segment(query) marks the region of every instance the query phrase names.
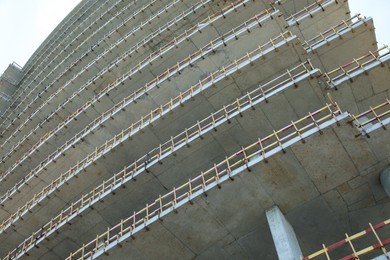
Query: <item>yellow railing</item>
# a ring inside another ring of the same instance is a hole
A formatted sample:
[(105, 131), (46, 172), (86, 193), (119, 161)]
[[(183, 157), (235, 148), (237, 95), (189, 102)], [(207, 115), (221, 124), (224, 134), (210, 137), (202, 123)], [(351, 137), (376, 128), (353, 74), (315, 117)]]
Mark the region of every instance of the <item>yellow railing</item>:
[(324, 10), (323, 4), (324, 5), (329, 3), (336, 2), (337, 4), (337, 0), (317, 0), (316, 2), (310, 5), (306, 6), (301, 10), (297, 12), (286, 18), (286, 21), (293, 21), (297, 23), (303, 17), (307, 15), (312, 15), (312, 13), (317, 11), (318, 9), (323, 10)]
[(387, 45), (386, 45), (376, 50), (368, 52), (367, 54), (359, 58), (354, 59), (350, 62), (335, 69), (329, 72), (322, 74), (326, 81), (329, 87), (333, 87), (337, 90), (337, 81), (345, 77), (347, 77), (351, 81), (353, 81), (353, 77), (351, 74), (361, 69), (363, 72), (367, 73), (366, 67), (374, 65), (377, 63), (382, 66), (384, 65), (381, 59), (386, 58), (390, 56), (390, 50)]
[[(325, 256), (327, 260), (334, 259), (340, 259), (347, 260), (360, 259), (361, 256), (369, 253), (375, 250), (380, 251), (385, 255), (388, 253), (385, 247), (386, 245), (390, 244), (390, 235), (389, 237), (390, 230), (387, 229), (386, 239), (381, 240), (377, 230), (385, 228), (390, 224), (390, 219), (389, 219), (375, 225), (369, 224), (369, 228), (351, 236), (345, 234), (346, 238), (333, 244), (329, 246), (322, 245), (324, 248), (308, 256), (301, 258), (304, 260), (314, 259), (321, 256)], [(355, 244), (354, 246), (352, 242), (359, 239), (363, 237), (367, 237), (367, 235), (372, 233), (372, 237), (375, 243), (361, 250), (357, 250)], [(331, 251), (341, 247), (344, 245), (348, 245), (352, 253), (343, 257), (339, 256), (332, 258)]]
[(330, 45), (329, 39), (335, 36), (336, 36), (340, 39), (344, 39), (343, 38), (342, 34), (347, 30), (352, 30), (352, 27), (357, 24), (361, 22), (365, 23), (366, 24), (365, 20), (358, 14), (346, 20), (342, 20), (342, 22), (321, 33), (317, 36), (309, 40), (305, 41), (302, 45), (305, 49), (310, 50), (314, 50), (315, 46), (321, 43), (325, 42)]
[[(101, 91), (95, 96), (72, 114), (70, 115), (51, 132), (53, 133), (66, 125), (64, 124), (73, 120), (76, 116), (80, 114), (106, 94), (113, 89), (118, 87), (120, 85), (132, 75), (144, 68), (153, 60), (161, 56), (161, 52), (155, 51), (127, 73), (118, 78)], [(52, 117), (58, 113), (61, 109), (75, 97), (77, 96), (89, 86), (93, 84), (93, 80), (90, 80), (83, 85), (59, 106), (40, 123), (19, 141), (16, 145), (19, 145), (34, 133), (39, 128), (45, 123), (52, 119)], [(136, 51), (143, 43), (148, 42), (146, 39), (152, 40), (154, 36), (159, 35), (161, 27), (160, 29), (153, 32), (134, 46), (127, 52), (117, 59), (118, 63), (124, 58)], [(63, 90), (66, 86), (65, 85), (55, 93), (51, 95), (49, 99), (45, 102), (26, 119), (26, 121), (19, 126), (16, 131), (20, 131), (21, 128), (28, 124), (32, 117), (38, 113), (45, 105), (51, 101), (51, 99), (57, 96), (59, 92)], [(31, 154), (31, 152), (37, 148), (36, 146), (30, 148), (23, 156), (8, 169), (6, 173), (0, 176), (0, 182), (6, 176)], [(198, 9), (211, 0), (201, 0), (201, 3), (196, 5), (179, 15), (173, 20), (178, 21), (185, 18), (186, 15), (192, 14), (194, 10)], [(3, 163), (17, 149), (11, 149), (2, 159)], [(107, 67), (94, 78), (98, 78), (108, 71)], [(162, 28), (166, 29), (175, 23), (169, 22)], [(38, 142), (39, 146), (46, 137), (44, 135)], [(7, 139), (7, 141), (12, 137), (12, 136)], [(115, 62), (112, 67), (116, 64)]]
[(147, 172), (150, 167), (158, 163), (164, 158), (174, 153), (185, 146), (189, 146), (191, 142), (225, 122), (230, 122), (231, 119), (267, 99), (278, 91), (282, 91), (288, 87), (294, 86), (303, 80), (319, 72), (313, 68), (308, 60), (265, 84), (260, 86), (239, 99), (207, 117), (166, 142), (153, 149), (130, 165), (123, 168), (123, 170), (106, 180), (100, 185), (96, 187), (90, 192), (82, 196), (78, 201), (74, 202), (67, 208), (61, 211), (59, 215), (51, 219), (50, 222), (42, 226), (42, 228), (35, 232), (22, 243), (18, 248), (29, 248), (31, 241), (35, 241), (35, 244), (39, 243), (42, 239), (47, 237), (63, 225), (106, 196), (113, 192), (118, 188), (145, 171)]
[[(36, 70), (40, 68), (40, 72), (36, 75), (34, 79), (28, 79), (32, 74), (29, 75), (24, 82), (31, 82), (23, 90), (23, 91), (19, 93), (15, 100), (11, 105), (5, 112), (10, 111), (11, 113), (21, 106), (23, 102), (28, 96), (28, 94), (25, 94), (25, 91), (30, 88), (31, 84), (38, 80), (40, 75), (44, 75), (40, 83), (49, 77), (51, 73), (46, 73), (46, 69), (49, 69), (51, 64), (56, 61), (58, 57), (68, 50), (66, 49), (79, 39), (79, 37), (83, 37), (83, 34), (88, 30), (90, 26), (99, 21), (102, 16), (106, 14), (109, 14), (112, 9), (116, 8), (117, 4), (121, 3), (123, 0), (118, 0), (109, 8), (104, 11), (103, 15), (100, 15), (97, 19), (84, 29), (81, 33), (76, 36), (72, 35), (73, 31), (61, 40), (57, 45), (57, 47), (52, 50), (49, 54), (45, 55), (45, 59), (41, 60), (40, 64), (34, 69)], [(64, 59), (61, 60), (59, 64), (56, 65), (54, 69), (50, 70), (53, 71), (65, 62), (76, 50), (90, 38), (93, 34), (90, 36), (74, 49), (74, 51)], [(24, 93), (25, 98), (14, 108), (13, 108), (15, 104), (18, 100)], [(50, 57), (51, 58), (50, 62), (43, 68), (39, 67)], [(72, 39), (70, 43), (65, 46), (60, 46), (68, 39)], [(61, 47), (61, 49), (55, 57), (51, 57), (52, 54), (57, 51), (58, 47)], [(134, 5), (137, 1), (133, 1), (127, 5), (130, 6)], [(114, 19), (117, 16), (111, 16), (110, 20)], [(7, 118), (8, 120), (12, 114), (9, 114)], [(98, 11), (97, 8), (92, 14)], [(106, 5), (101, 5), (106, 8)], [(80, 28), (81, 24), (80, 26), (74, 28)], [(56, 42), (53, 40), (52, 44)], [(37, 83), (36, 87), (39, 85)]]
[[(336, 105), (328, 105), (308, 115), (273, 133), (244, 148), (233, 154), (211, 168), (184, 184), (161, 196), (157, 199), (129, 217), (120, 221), (120, 223), (111, 228), (102, 234), (98, 235), (94, 240), (84, 245), (78, 250), (70, 255), (67, 259), (84, 259), (96, 257), (103, 253), (108, 246), (112, 247), (161, 218), (188, 202), (227, 180), (231, 179), (240, 172), (246, 169), (251, 171), (250, 167), (262, 161), (266, 161), (268, 157), (296, 143), (347, 116), (347, 114), (340, 111)], [(34, 247), (33, 242), (25, 247)]]
[(27, 212), (59, 187), (79, 173), (97, 159), (105, 154), (125, 140), (171, 111), (176, 108), (219, 81), (225, 78), (244, 67), (259, 59), (268, 53), (277, 49), (284, 44), (288, 44), (297, 38), (289, 32), (285, 32), (279, 36), (260, 46), (229, 65), (213, 73), (207, 77), (201, 80), (186, 91), (182, 92), (176, 97), (165, 104), (151, 111), (136, 122), (132, 124), (99, 147), (96, 147), (95, 151), (77, 163), (66, 172), (52, 182), (39, 193), (34, 195), (34, 197), (23, 206), (21, 207), (0, 225), (0, 230), (3, 231)]
[[(93, 47), (88, 49), (80, 58), (75, 61), (63, 72), (54, 79), (51, 84), (45, 87), (43, 91), (32, 99), (30, 103), (13, 119), (1, 133), (3, 135), (15, 122), (18, 119), (19, 115), (25, 113), (35, 102), (42, 103), (24, 122), (18, 126), (14, 132), (20, 131), (30, 119), (34, 116), (45, 106), (52, 100), (59, 95), (59, 93), (72, 84), (74, 80), (96, 63), (105, 55), (109, 53), (121, 43), (138, 31), (142, 29), (145, 24), (141, 22), (140, 26), (134, 27), (132, 31), (123, 36), (108, 48), (107, 48), (91, 62), (89, 63), (77, 73), (68, 81), (63, 85), (44, 102), (37, 102), (47, 91), (50, 88), (67, 72), (81, 60), (81, 58), (85, 58), (90, 52), (94, 52), (94, 46), (98, 45), (108, 37), (116, 32), (121, 27), (125, 25), (130, 20), (134, 19), (139, 14), (154, 4), (158, 0), (152, 0), (151, 2), (145, 5), (140, 9), (134, 12), (132, 16), (128, 18), (98, 41)], [(101, 76), (119, 63), (126, 56), (128, 55), (122, 56), (116, 59), (113, 63), (108, 65), (101, 71), (79, 89), (84, 89)], [(175, 0), (166, 6), (161, 10), (147, 19), (147, 24), (163, 13), (167, 12), (170, 7), (174, 6), (178, 2), (183, 0)], [(57, 67), (61, 66), (63, 62), (73, 55), (77, 48), (71, 53), (56, 66)], [(79, 46), (85, 43), (100, 30), (97, 30), (84, 40)], [(106, 22), (102, 28), (107, 24), (111, 23), (117, 16), (113, 16)], [(34, 90), (33, 88), (28, 95), (24, 95), (26, 100)], [(128, 9), (134, 2), (130, 2), (124, 9)], [(16, 108), (22, 105), (23, 100)], [(44, 81), (42, 80), (36, 87)], [(72, 94), (72, 98), (76, 97)], [(121, 13), (117, 13), (118, 16)]]
[(361, 135), (365, 135), (370, 138), (369, 133), (381, 127), (386, 130), (386, 125), (390, 124), (390, 99), (385, 99), (387, 100), (383, 103), (374, 107), (370, 107), (370, 109), (356, 116), (351, 114), (350, 113), (351, 120), (348, 122), (352, 124), (361, 132), (355, 136), (357, 137)]
[[(66, 150), (97, 127), (120, 111), (124, 109), (138, 98), (154, 88), (174, 74), (215, 49), (216, 48), (237, 37), (243, 32), (245, 32), (258, 24), (259, 22), (273, 14), (269, 8), (229, 32), (211, 42), (196, 52), (188, 56), (187, 58), (173, 66), (153, 80), (148, 83), (143, 87), (126, 97), (121, 101), (95, 119), (82, 130), (76, 134), (64, 144), (51, 154), (37, 166), (20, 180), (15, 186), (0, 198), (0, 203), (3, 203), (5, 198), (8, 198), (28, 181), (39, 173), (42, 169), (59, 156)], [(60, 124), (50, 132), (47, 133), (35, 144), (9, 169), (1, 176), (4, 178), (8, 175), (45, 142), (54, 135), (73, 118), (68, 116), (68, 119)], [(72, 116), (74, 117), (83, 111), (79, 110)]]
[[(243, 29), (248, 30), (254, 27), (258, 23), (262, 22), (278, 11), (272, 12), (272, 9), (266, 9), (266, 10), (250, 19), (244, 23), (212, 41), (208, 44), (172, 67), (148, 83), (143, 87), (135, 91), (132, 95), (133, 97), (124, 98), (128, 100), (137, 98), (157, 86), (173, 74), (184, 68), (189, 64), (199, 59), (199, 57), (203, 57), (208, 53), (221, 45), (221, 43), (225, 44), (229, 41), (243, 33)], [(23, 155), (14, 165), (18, 165), (22, 162), (36, 150), (39, 146), (50, 138), (67, 124), (84, 111), (88, 107), (82, 107), (67, 118), (51, 131), (47, 133)], [(163, 47), (143, 60), (143, 62), (138, 64), (131, 75), (132, 75), (160, 56), (161, 57), (162, 53), (160, 50), (166, 52), (174, 47), (172, 45)], [(38, 125), (22, 138), (3, 156), (2, 160), (6, 161), (17, 148), (41, 126)], [(115, 82), (115, 86), (127, 79), (127, 76), (116, 80)], [(104, 113), (111, 115), (117, 112), (114, 107), (110, 110)], [(107, 88), (106, 91), (102, 91), (98, 97), (100, 98), (104, 92), (105, 94), (112, 89)], [(176, 44), (183, 41), (180, 36), (175, 39), (177, 39)], [(85, 128), (91, 128), (93, 124), (97, 122), (96, 120), (91, 124), (90, 124)], [(127, 106), (127, 103), (123, 101), (123, 106)], [(82, 89), (81, 87), (77, 92), (79, 93)], [(7, 142), (12, 136), (11, 136), (5, 141)], [(187, 37), (193, 34), (191, 32)], [(117, 107), (122, 105), (116, 104)], [(117, 60), (121, 60), (120, 56)], [(103, 119), (106, 116), (102, 115)], [(77, 139), (75, 136), (73, 139)], [(13, 170), (15, 168), (9, 168)]]
[[(29, 74), (24, 81), (24, 82), (28, 82), (31, 76), (31, 72), (30, 70), (37, 60), (44, 56), (46, 53), (52, 46), (56, 42), (54, 39), (56, 36), (58, 40), (58, 38), (63, 34), (73, 25), (80, 20), (76, 19), (74, 21), (69, 24), (67, 24), (67, 22), (62, 23), (62, 25), (57, 29), (56, 30), (54, 34), (47, 39), (45, 41), (43, 45), (37, 53), (29, 60), (28, 60), (23, 69), (24, 75)], [(79, 10), (72, 15), (71, 16), (68, 21), (70, 21), (92, 0), (87, 0), (89, 1), (85, 1), (83, 5), (79, 8)], [(104, 6), (106, 2), (110, 0), (106, 0), (106, 1), (100, 4), (99, 8), (98, 8), (89, 15), (87, 19), (89, 18), (99, 10), (101, 6)], [(13, 98), (20, 94), (20, 90), (18, 89), (24, 90), (23, 86), (20, 86), (23, 88), (18, 88), (12, 96), (12, 98)], [(85, 14), (88, 10), (94, 6), (95, 5), (91, 5), (82, 12), (79, 16), (80, 17)], [(67, 28), (63, 30), (64, 25), (65, 26), (68, 25), (68, 27)], [(5, 113), (3, 113), (0, 117), (2, 119)], [(24, 72), (27, 68), (29, 71)], [(73, 34), (72, 30), (69, 34)], [(57, 35), (60, 31), (61, 35)], [(78, 28), (77, 26), (75, 29)]]

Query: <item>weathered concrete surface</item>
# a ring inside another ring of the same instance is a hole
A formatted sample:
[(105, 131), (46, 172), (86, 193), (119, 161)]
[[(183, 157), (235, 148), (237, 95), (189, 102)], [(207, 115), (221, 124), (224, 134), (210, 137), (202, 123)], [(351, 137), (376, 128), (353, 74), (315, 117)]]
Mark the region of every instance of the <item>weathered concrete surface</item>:
[[(304, 255), (317, 250), (322, 243), (328, 244), (336, 241), (343, 233), (365, 229), (368, 222), (375, 223), (388, 218), (390, 202), (379, 181), (379, 175), (390, 163), (389, 131), (378, 130), (370, 134), (371, 138), (355, 137), (356, 131), (344, 121), (338, 126), (332, 126), (307, 139), (305, 143), (298, 143), (253, 168), (251, 172), (244, 172), (215, 190), (187, 205), (150, 226), (150, 231), (142, 231), (115, 249), (110, 250), (108, 257), (119, 259), (127, 257), (145, 259), (177, 258), (186, 259), (235, 258), (256, 258), (273, 259), (277, 258), (264, 211), (277, 204), (295, 230)], [(340, 1), (288, 28), (283, 16), (275, 17), (216, 50), (174, 76), (107, 121), (46, 168), (40, 175), (32, 180), (9, 200), (0, 211), (0, 217), (3, 221), (49, 183), (99, 146), (152, 110), (174, 98), (201, 79), (286, 30), (290, 30), (301, 39), (282, 46), (218, 83), (144, 129), (89, 166), (68, 184), (62, 186), (0, 236), (2, 256), (83, 195), (134, 161), (207, 116), (307, 59), (323, 72), (332, 70), (376, 48), (372, 21), (312, 51), (307, 52), (300, 44), (348, 17), (348, 4)], [(112, 226), (173, 188), (179, 186), (240, 149), (321, 107), (328, 101), (326, 92), (330, 92), (343, 110), (356, 114), (385, 101), (390, 96), (388, 62), (382, 67), (378, 67), (338, 86), (338, 90), (324, 88), (324, 82), (316, 77), (306, 79), (261, 103), (224, 124), (171, 155), (141, 174), (131, 181), (94, 205), (28, 253), (31, 258), (61, 259)], [(0, 190), (4, 192), (48, 155), (107, 109), (204, 45), (268, 7), (264, 1), (250, 2), (198, 33), (163, 57), (149, 65), (121, 88), (113, 91), (64, 129), (29, 160), (18, 166), (17, 172), (0, 185)], [(82, 95), (76, 98), (54, 119), (37, 131), (37, 135), (15, 153), (10, 161), (15, 161), (41, 136), (49, 131), (103, 87), (139, 61), (202, 18), (231, 3), (214, 0), (210, 9), (201, 10), (179, 26), (177, 31), (164, 33), (135, 56), (110, 72)], [(61, 102), (82, 84), (125, 50), (130, 41), (103, 59), (74, 85), (57, 98), (57, 103)], [(287, 1), (276, 6), (286, 17), (314, 1)], [(161, 1), (132, 23), (140, 22), (169, 1)], [(31, 129), (49, 113), (49, 108), (27, 125), (24, 131)], [(74, 73), (97, 56), (91, 55), (74, 68)], [(144, 35), (161, 25), (151, 23), (139, 36)], [(69, 72), (62, 77), (58, 87), (72, 77)], [(175, 10), (183, 10), (192, 3), (182, 2)], [(163, 19), (172, 19), (177, 13), (169, 11)], [(21, 134), (17, 134), (7, 146), (8, 150)], [(111, 38), (117, 39), (126, 32), (127, 28)], [(102, 31), (97, 37), (102, 37), (106, 31)], [(87, 43), (82, 49), (90, 48)]]

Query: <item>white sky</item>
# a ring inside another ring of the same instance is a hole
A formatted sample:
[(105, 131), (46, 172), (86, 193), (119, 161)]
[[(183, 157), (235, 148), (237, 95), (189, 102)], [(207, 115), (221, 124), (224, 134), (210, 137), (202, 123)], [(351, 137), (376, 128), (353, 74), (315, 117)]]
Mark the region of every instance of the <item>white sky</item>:
[[(4, 72), (8, 65), (14, 61), (23, 66), (39, 46), (62, 20), (81, 0), (0, 0), (0, 74)], [(386, 26), (390, 26), (390, 0), (349, 0), (352, 15), (359, 13), (366, 16), (370, 16), (374, 18), (374, 22), (377, 29), (377, 39), (380, 45), (386, 44), (390, 44), (390, 31)]]
[(81, 0), (0, 0), (0, 75), (4, 72), (8, 65), (14, 61), (20, 65), (23, 66), (35, 51), (54, 29), (70, 12)]

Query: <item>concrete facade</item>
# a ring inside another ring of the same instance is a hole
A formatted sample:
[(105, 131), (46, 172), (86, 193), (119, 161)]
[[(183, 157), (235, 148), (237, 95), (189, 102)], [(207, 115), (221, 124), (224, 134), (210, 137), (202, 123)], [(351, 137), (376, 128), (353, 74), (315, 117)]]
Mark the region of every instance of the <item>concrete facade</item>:
[[(343, 235), (366, 229), (369, 222), (375, 224), (390, 217), (390, 200), (380, 182), (380, 175), (390, 164), (390, 135), (386, 129), (390, 121), (390, 49), (377, 45), (372, 18), (350, 14), (347, 0), (296, 0), (292, 1), (152, 0), (83, 0), (50, 35), (21, 70), (22, 76), (7, 100), (2, 100), (0, 132), (0, 205), (0, 257), (13, 258), (53, 259), (98, 257), (148, 259), (216, 259), (276, 259), (277, 255), (265, 213), (268, 208), (278, 207), (294, 230), (304, 257), (342, 239)], [(329, 252), (335, 257), (351, 254), (351, 247)], [(379, 241), (366, 243), (354, 242), (357, 251)], [(390, 232), (385, 226), (380, 236), (386, 242)], [(379, 249), (366, 256), (371, 258), (384, 254)]]

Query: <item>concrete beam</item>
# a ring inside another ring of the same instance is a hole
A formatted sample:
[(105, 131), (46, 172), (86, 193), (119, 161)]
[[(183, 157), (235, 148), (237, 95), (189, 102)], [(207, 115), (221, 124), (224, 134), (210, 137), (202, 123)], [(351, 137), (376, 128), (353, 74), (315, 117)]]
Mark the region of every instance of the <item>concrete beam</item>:
[(381, 185), (382, 185), (387, 195), (390, 197), (390, 167), (388, 167), (381, 173), (380, 178)]
[(291, 259), (298, 260), (302, 258), (302, 253), (297, 239), (294, 231), (292, 227), (278, 207), (274, 206), (266, 211), (266, 215), (272, 235), (277, 253), (279, 259)]

